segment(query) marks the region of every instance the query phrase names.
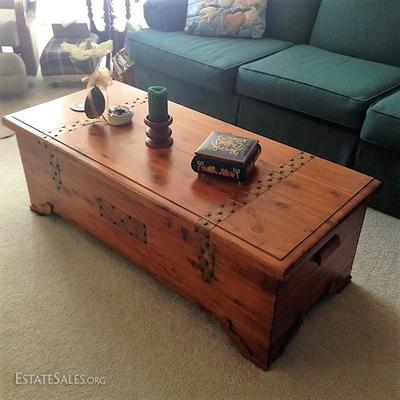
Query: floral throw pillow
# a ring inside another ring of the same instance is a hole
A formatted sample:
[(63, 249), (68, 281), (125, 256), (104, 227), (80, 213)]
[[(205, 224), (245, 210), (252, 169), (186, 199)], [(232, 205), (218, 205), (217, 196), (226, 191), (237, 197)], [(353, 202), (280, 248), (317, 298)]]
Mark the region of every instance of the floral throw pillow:
[(262, 38), (264, 34), (266, 22), (266, 10), (267, 0), (188, 0), (188, 11), (185, 32), (205, 36), (222, 36), (244, 38)]

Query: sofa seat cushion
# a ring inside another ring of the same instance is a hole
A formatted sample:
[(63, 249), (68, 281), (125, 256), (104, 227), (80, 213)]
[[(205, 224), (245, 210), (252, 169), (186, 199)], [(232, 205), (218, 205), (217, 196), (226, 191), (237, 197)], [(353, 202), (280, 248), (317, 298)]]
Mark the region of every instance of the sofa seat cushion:
[(128, 40), (128, 54), (137, 64), (150, 67), (172, 77), (205, 89), (221, 93), (234, 93), (238, 67), (243, 64), (265, 57), (290, 46), (290, 43), (266, 38), (256, 40), (252, 39), (224, 38), (207, 37), (190, 35), (183, 32), (161, 32), (151, 29), (145, 29), (129, 34)]
[(23, 95), (26, 91), (28, 84), (28, 80), (26, 72), (26, 68), (24, 63), (21, 57), (14, 53), (0, 53), (0, 95), (7, 95), (14, 94)]
[(239, 94), (268, 102), (335, 123), (353, 129), (360, 129), (366, 112), (369, 106), (380, 96), (400, 85), (400, 68), (337, 54), (318, 48), (307, 45), (298, 45), (282, 51), (264, 59), (242, 66), (239, 70), (237, 88)]
[(368, 142), (400, 152), (400, 91), (398, 91), (381, 100), (376, 103), (369, 109), (362, 129), (361, 136), (362, 139)]

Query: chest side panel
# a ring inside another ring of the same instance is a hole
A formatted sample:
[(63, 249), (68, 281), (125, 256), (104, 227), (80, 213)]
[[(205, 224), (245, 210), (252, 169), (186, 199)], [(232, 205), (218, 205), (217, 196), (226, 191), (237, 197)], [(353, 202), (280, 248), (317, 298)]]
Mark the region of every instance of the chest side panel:
[[(40, 204), (48, 204), (52, 211), (76, 223), (81, 227), (187, 298), (197, 303), (215, 315), (223, 327), (244, 355), (261, 366), (265, 366), (269, 346), (277, 281), (264, 273), (248, 251), (243, 252), (236, 244), (231, 242), (227, 233), (215, 226), (199, 229), (203, 219), (152, 194), (136, 191), (97, 169), (87, 165), (63, 152), (58, 144), (24, 135), (18, 135), (19, 145), (29, 187), (32, 191), (31, 200), (39, 199)], [(212, 276), (207, 276), (207, 267), (203, 265), (205, 259), (214, 263)]]
[(269, 363), (279, 356), (298, 330), (304, 318), (306, 312), (316, 304), (319, 300), (337, 293), (344, 289), (351, 279), (351, 272), (366, 208), (366, 201), (355, 209), (327, 235), (321, 240), (295, 265), (285, 281), (281, 282), (278, 289), (273, 326), (271, 349), (269, 357)]

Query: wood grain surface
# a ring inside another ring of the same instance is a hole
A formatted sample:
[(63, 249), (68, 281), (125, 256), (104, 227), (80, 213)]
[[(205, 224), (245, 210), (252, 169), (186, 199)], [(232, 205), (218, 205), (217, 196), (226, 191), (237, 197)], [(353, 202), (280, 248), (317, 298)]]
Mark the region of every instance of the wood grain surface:
[[(133, 106), (135, 114), (132, 125), (112, 128), (100, 120), (91, 121), (68, 108), (71, 103), (84, 98), (84, 91), (7, 116), (2, 121), (16, 132), (30, 196), (32, 210), (44, 216), (54, 212), (74, 222), (190, 300), (195, 302), (216, 316), (222, 327), (243, 355), (265, 370), (281, 352), (299, 327), (305, 312), (323, 296), (339, 292), (350, 280), (350, 274), (368, 198), (380, 184), (374, 179), (196, 112), (174, 103), (169, 103), (169, 110), (174, 119), (172, 127), (174, 142), (172, 148), (152, 149), (144, 144), (146, 127), (143, 121), (147, 114), (146, 92), (115, 82), (110, 89), (110, 104), (127, 104)], [(191, 170), (190, 163), (195, 150), (211, 131), (227, 132), (258, 139), (263, 150), (249, 181), (241, 184), (209, 176), (199, 176)]]

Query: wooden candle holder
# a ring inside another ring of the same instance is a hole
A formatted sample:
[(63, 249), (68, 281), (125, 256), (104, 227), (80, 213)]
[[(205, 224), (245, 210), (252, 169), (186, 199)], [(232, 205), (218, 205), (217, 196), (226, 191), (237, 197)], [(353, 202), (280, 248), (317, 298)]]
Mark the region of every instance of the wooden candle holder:
[(168, 120), (161, 122), (154, 122), (149, 120), (147, 116), (144, 120), (145, 124), (149, 127), (146, 130), (147, 137), (145, 141), (146, 145), (153, 148), (160, 148), (169, 147), (173, 144), (173, 140), (171, 137), (172, 131), (169, 126), (173, 121), (173, 119), (170, 115)]

